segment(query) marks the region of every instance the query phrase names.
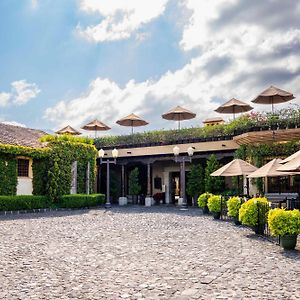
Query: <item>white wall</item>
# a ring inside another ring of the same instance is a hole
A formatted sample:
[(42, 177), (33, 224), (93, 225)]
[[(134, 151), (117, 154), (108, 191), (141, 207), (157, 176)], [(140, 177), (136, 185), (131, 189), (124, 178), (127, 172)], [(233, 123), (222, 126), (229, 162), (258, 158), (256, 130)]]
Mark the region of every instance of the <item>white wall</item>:
[(20, 177), (18, 177), (17, 188), (17, 195), (32, 195), (33, 189), (32, 178)]

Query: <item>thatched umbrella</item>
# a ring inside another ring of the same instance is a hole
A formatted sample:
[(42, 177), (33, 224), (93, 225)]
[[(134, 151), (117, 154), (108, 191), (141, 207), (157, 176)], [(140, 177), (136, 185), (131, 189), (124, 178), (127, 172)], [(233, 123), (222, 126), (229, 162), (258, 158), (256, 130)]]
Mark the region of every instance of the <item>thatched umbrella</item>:
[(133, 127), (135, 127), (144, 126), (149, 124), (148, 122), (142, 119), (138, 116), (132, 113), (132, 114), (129, 115), (115, 122), (118, 124), (122, 126), (130, 126), (132, 129), (132, 135), (133, 133)]
[[(254, 166), (243, 160), (239, 159), (235, 159), (230, 162), (229, 163), (210, 174), (212, 176), (221, 176), (226, 177), (241, 176), (249, 175), (250, 174), (257, 170), (257, 167)], [(247, 193), (249, 196), (249, 183), (247, 178)], [(238, 187), (239, 185), (239, 177), (238, 178)]]
[(219, 113), (229, 114), (233, 114), (233, 118), (235, 119), (235, 114), (238, 113), (247, 112), (253, 109), (250, 105), (246, 103), (241, 101), (234, 98), (231, 99), (222, 105), (218, 107), (215, 111)]
[(295, 98), (292, 93), (285, 91), (274, 86), (270, 86), (269, 88), (265, 90), (261, 93), (253, 100), (252, 101), (253, 103), (264, 104), (271, 104), (272, 106), (272, 114), (274, 111), (274, 104), (277, 104), (287, 102)]
[(162, 117), (163, 118), (167, 120), (178, 121), (178, 129), (180, 129), (180, 122), (184, 120), (187, 120), (192, 119), (196, 117), (196, 114), (180, 106), (176, 106), (176, 107), (172, 109), (166, 113), (163, 114)]
[(64, 134), (75, 135), (79, 135), (82, 133), (78, 131), (69, 125), (65, 127), (55, 132), (55, 133), (60, 135)]
[(285, 164), (293, 160), (299, 156), (300, 158), (300, 150), (291, 155), (286, 158), (279, 163), (281, 164)]
[(97, 131), (103, 131), (110, 130), (111, 128), (105, 124), (96, 119), (91, 122), (90, 122), (82, 127), (81, 128), (85, 130), (94, 131), (95, 131), (95, 139), (97, 136)]

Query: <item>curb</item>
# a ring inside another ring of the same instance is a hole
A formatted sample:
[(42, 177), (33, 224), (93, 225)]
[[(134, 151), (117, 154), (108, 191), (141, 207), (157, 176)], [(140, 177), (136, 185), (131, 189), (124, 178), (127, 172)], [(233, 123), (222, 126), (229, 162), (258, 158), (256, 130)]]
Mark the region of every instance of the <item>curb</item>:
[(101, 208), (104, 206), (95, 206), (93, 207), (75, 208), (47, 208), (35, 209), (25, 210), (7, 211), (0, 211), (0, 216), (17, 215), (23, 214), (38, 213), (54, 212), (65, 211), (85, 210)]

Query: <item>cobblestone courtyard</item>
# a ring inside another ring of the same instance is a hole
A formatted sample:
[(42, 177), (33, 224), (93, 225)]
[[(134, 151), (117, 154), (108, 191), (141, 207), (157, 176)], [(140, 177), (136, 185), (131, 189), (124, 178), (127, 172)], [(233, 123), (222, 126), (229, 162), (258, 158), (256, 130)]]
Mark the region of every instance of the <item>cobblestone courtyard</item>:
[(114, 208), (108, 212), (102, 209), (87, 211), (58, 212), (17, 216), (0, 216), (0, 299), (162, 299), (300, 299), (300, 250), (285, 253), (279, 246), (253, 235), (249, 229), (235, 227), (232, 223), (221, 221), (213, 221), (210, 216), (202, 216), (199, 209), (180, 211), (175, 208), (147, 208), (130, 207), (126, 208)]

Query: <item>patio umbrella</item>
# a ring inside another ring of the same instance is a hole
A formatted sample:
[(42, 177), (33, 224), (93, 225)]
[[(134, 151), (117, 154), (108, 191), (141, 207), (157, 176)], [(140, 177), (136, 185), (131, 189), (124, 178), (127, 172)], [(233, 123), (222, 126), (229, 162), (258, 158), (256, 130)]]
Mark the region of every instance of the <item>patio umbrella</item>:
[(85, 130), (94, 131), (95, 131), (95, 139), (97, 136), (97, 131), (103, 131), (110, 130), (111, 128), (105, 124), (96, 119), (91, 122), (90, 122), (82, 127), (81, 128)]
[(274, 159), (255, 171), (249, 175), (248, 176), (249, 178), (268, 177), (275, 177), (291, 175), (295, 175), (298, 173), (296, 172), (286, 172), (280, 171), (278, 170), (281, 165), (282, 159), (278, 158), (276, 158)]
[[(291, 156), (290, 157), (298, 153), (298, 155), (293, 158), (286, 163), (282, 165), (280, 165), (277, 169), (277, 171), (286, 173), (287, 172), (297, 172), (297, 170), (299, 175), (300, 173), (300, 158), (299, 151), (297, 152)], [(286, 160), (290, 158), (288, 156), (288, 158)]]
[(229, 176), (227, 177), (233, 176), (248, 175), (252, 173), (258, 168), (254, 166), (243, 160), (239, 159), (235, 159), (230, 162), (229, 163), (210, 174), (212, 176)]
[(130, 126), (132, 129), (132, 135), (133, 133), (133, 127), (135, 127), (144, 126), (149, 124), (148, 122), (142, 119), (138, 116), (132, 113), (132, 114), (129, 115), (115, 122), (118, 124), (122, 126)]
[(291, 161), (297, 157), (300, 156), (300, 150), (291, 155), (286, 158), (279, 163), (281, 164), (286, 164), (286, 163)]
[(253, 103), (264, 104), (271, 104), (272, 106), (272, 114), (274, 111), (274, 104), (277, 104), (287, 102), (295, 98), (293, 94), (278, 88), (274, 86), (270, 86), (269, 88), (265, 90), (261, 93), (253, 100), (252, 101)]
[[(252, 173), (258, 168), (254, 166), (243, 160), (239, 159), (235, 159), (230, 162), (229, 163), (210, 174), (212, 176), (222, 176), (227, 177), (240, 176), (248, 175)], [(247, 195), (249, 195), (249, 183), (248, 178), (246, 178), (247, 182)], [(238, 178), (238, 187), (239, 185), (239, 177)]]
[(218, 107), (215, 111), (219, 113), (232, 114), (233, 114), (233, 118), (235, 119), (235, 114), (238, 113), (247, 112), (253, 109), (250, 105), (246, 103), (241, 101), (234, 98), (231, 99), (222, 105)]
[(162, 115), (162, 119), (163, 118), (167, 120), (178, 121), (178, 129), (180, 129), (180, 122), (184, 120), (187, 120), (192, 119), (196, 117), (196, 114), (180, 106), (176, 106), (176, 107), (167, 112)]
[(59, 135), (63, 134), (76, 135), (80, 135), (81, 133), (69, 125), (55, 132), (57, 134), (61, 134)]

